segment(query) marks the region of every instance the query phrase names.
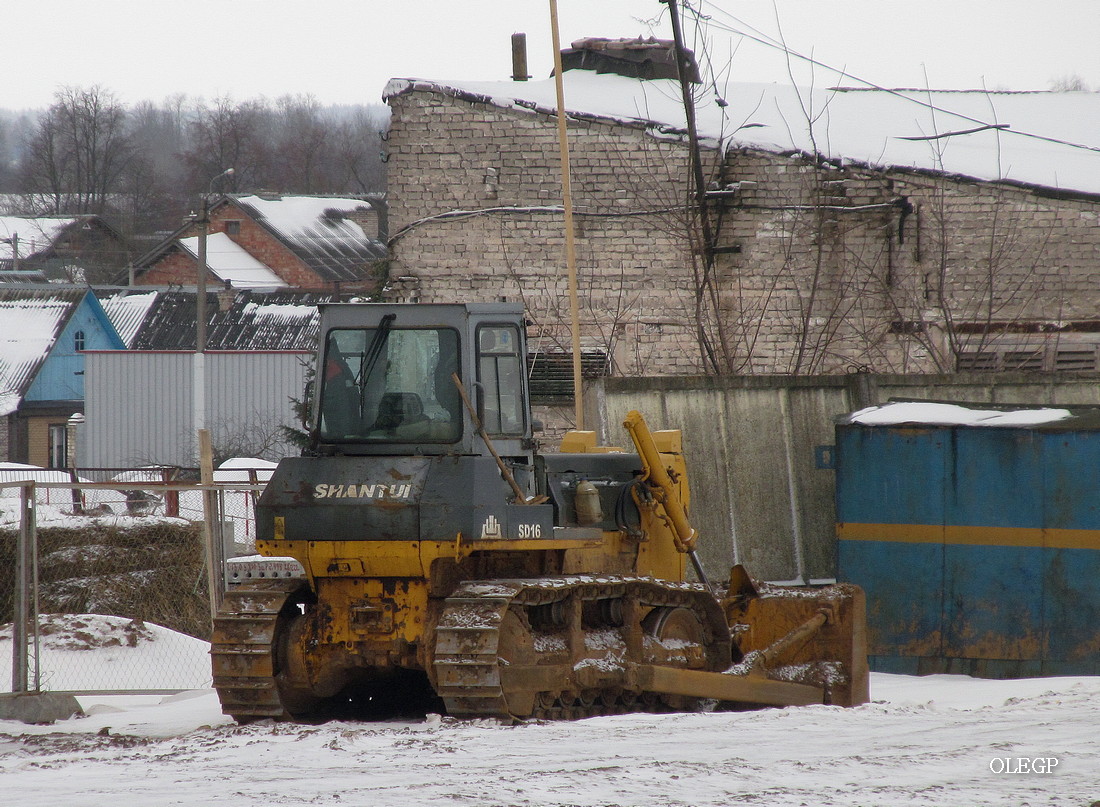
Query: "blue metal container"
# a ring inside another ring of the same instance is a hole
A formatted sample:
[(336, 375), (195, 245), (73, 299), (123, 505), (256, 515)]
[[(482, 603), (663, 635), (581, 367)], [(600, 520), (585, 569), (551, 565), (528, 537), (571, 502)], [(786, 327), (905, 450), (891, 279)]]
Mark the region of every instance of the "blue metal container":
[(836, 425), (838, 578), (861, 585), (867, 594), (870, 662), (873, 670), (913, 674), (948, 672), (993, 677), (1081, 674), (1100, 674), (1100, 417), (1092, 411), (1039, 425), (986, 425), (916, 422), (869, 426), (848, 415)]

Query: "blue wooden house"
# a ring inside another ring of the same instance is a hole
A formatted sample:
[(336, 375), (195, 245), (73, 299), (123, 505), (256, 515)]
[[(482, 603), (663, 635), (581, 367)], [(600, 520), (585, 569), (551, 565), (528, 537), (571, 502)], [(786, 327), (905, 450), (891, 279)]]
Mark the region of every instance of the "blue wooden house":
[(69, 452), (72, 429), (68, 427), (70, 417), (84, 410), (84, 350), (120, 350), (126, 347), (93, 291), (86, 287), (45, 285), (37, 284), (24, 286), (0, 285), (0, 461), (19, 462), (48, 467), (66, 467), (70, 462)]

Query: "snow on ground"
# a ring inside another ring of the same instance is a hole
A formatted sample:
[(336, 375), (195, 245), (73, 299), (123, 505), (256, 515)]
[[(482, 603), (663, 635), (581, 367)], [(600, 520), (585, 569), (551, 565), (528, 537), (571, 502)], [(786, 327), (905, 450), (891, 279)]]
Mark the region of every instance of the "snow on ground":
[[(1100, 677), (986, 681), (957, 676), (915, 677), (872, 674), (872, 704), (851, 709), (821, 706), (734, 713), (617, 716), (570, 722), (504, 726), (491, 721), (461, 722), (435, 716), (417, 722), (234, 725), (221, 714), (215, 693), (205, 688), (168, 696), (81, 696), (87, 716), (40, 727), (0, 720), (0, 773), (5, 801), (25, 807), (149, 807), (153, 805), (223, 805), (336, 804), (392, 807), (522, 805), (656, 805), (677, 807), (746, 804), (785, 807), (799, 805), (977, 805), (1087, 807), (1100, 799)], [(206, 662), (205, 644), (195, 643), (171, 652), (183, 663)], [(108, 648), (89, 651), (88, 670), (110, 667)]]
[[(207, 642), (156, 625), (113, 616), (91, 615), (42, 615), (39, 619), (39, 662), (41, 689), (50, 691), (170, 689), (189, 689), (211, 686), (212, 678)], [(10, 691), (12, 663), (12, 628), (10, 624), (0, 627), (0, 691)]]

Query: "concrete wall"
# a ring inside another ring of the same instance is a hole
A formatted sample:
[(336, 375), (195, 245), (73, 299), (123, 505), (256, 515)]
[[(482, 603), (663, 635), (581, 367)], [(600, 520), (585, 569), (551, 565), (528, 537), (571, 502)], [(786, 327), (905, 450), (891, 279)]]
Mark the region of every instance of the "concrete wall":
[(700, 553), (712, 577), (724, 575), (732, 563), (744, 563), (753, 575), (773, 581), (830, 579), (836, 575), (834, 471), (817, 468), (817, 448), (834, 444), (834, 417), (893, 398), (918, 398), (949, 401), (1034, 405), (1100, 405), (1100, 375), (1094, 374), (1007, 374), (794, 376), (606, 378), (586, 386), (587, 427), (597, 429), (605, 443), (629, 446), (629, 438), (620, 424), (628, 410), (640, 410), (652, 429), (678, 428), (683, 431), (692, 492), (691, 516), (701, 535)]

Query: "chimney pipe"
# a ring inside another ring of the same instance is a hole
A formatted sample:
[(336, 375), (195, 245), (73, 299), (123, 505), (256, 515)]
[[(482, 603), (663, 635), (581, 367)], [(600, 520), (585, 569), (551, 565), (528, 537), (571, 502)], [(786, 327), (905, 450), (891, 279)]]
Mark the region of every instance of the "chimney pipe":
[(514, 81), (526, 81), (531, 77), (527, 72), (527, 58), (526, 37), (526, 33), (514, 33), (511, 38), (512, 57), (513, 73), (512, 77)]

